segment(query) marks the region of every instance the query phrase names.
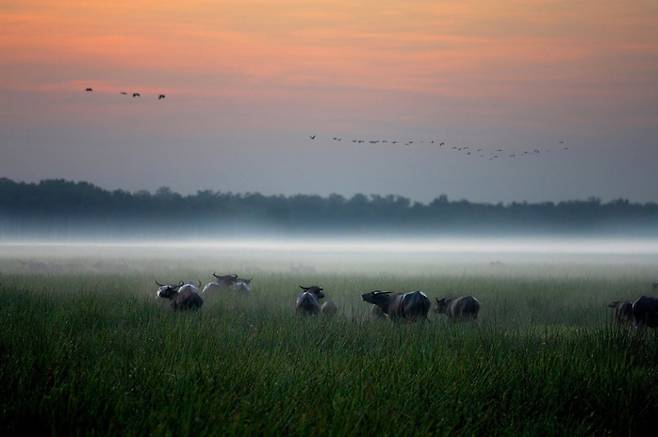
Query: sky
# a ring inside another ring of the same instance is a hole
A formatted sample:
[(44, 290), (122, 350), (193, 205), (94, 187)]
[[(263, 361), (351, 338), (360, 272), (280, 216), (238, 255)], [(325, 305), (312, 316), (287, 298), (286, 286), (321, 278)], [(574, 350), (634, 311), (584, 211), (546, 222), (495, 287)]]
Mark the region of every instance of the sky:
[[(268, 0), (107, 0), (0, 0), (0, 176), (27, 181), (56, 178), (90, 181), (108, 189), (153, 190), (163, 185), (187, 194), (200, 189), (271, 194), (392, 193), (427, 202), (438, 195), (490, 202), (563, 200), (596, 196), (605, 200), (622, 197), (638, 201), (658, 201), (658, 3), (654, 0), (548, 0), (526, 1), (457, 0)], [(352, 143), (351, 139), (415, 141), (413, 145)], [(485, 158), (449, 149), (453, 146), (484, 149)], [(497, 148), (504, 148), (499, 159), (488, 160)], [(141, 92), (142, 98), (123, 96), (120, 92)]]

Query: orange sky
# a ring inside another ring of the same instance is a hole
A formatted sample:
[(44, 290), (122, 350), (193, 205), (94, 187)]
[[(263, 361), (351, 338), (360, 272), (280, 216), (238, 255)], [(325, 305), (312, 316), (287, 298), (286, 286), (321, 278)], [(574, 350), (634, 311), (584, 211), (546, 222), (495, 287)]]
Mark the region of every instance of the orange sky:
[[(4, 64), (16, 65), (4, 86), (47, 90), (92, 82), (114, 90), (128, 86), (153, 86), (202, 94), (249, 93), (254, 85), (265, 93), (288, 92), (294, 87), (318, 87), (313, 94), (322, 94), (321, 87), (375, 90), (398, 90), (437, 94), (502, 95), (526, 92), (525, 83), (567, 93), (641, 94), (641, 87), (654, 84), (658, 43), (658, 3), (652, 0), (618, 1), (352, 1), (194, 1), (143, 1), (21, 0), (0, 6), (0, 52)], [(19, 64), (36, 68), (61, 68), (79, 73), (48, 80), (37, 74), (22, 74)], [(622, 85), (622, 90), (609, 89), (613, 84)]]
[[(23, 105), (16, 96), (30, 95), (40, 106), (43, 123), (59, 123), (67, 109), (92, 123), (98, 113), (77, 101), (48, 100), (50, 95), (62, 96), (92, 85), (100, 95), (114, 96), (121, 90), (162, 93), (185, 102), (184, 114), (169, 112), (167, 126), (177, 125), (181, 134), (192, 130), (212, 136), (217, 117), (225, 121), (227, 127), (262, 125), (269, 135), (283, 124), (292, 131), (296, 122), (312, 126), (310, 130), (364, 133), (395, 128), (404, 133), (419, 130), (428, 135), (437, 130), (437, 120), (441, 120), (440, 132), (475, 141), (497, 133), (496, 141), (510, 141), (509, 131), (518, 129), (520, 138), (545, 135), (559, 126), (572, 137), (582, 136), (584, 147), (596, 140), (593, 131), (650, 130), (656, 119), (658, 91), (658, 3), (654, 0), (546, 0), (532, 1), (450, 0), (305, 1), (299, 0), (129, 0), (101, 1), (79, 0), (6, 0), (0, 3), (0, 90), (14, 107), (1, 110), (6, 123), (20, 123), (33, 106)], [(95, 109), (105, 117), (122, 117), (123, 107), (108, 103), (107, 107)], [(229, 104), (235, 111), (226, 113)]]

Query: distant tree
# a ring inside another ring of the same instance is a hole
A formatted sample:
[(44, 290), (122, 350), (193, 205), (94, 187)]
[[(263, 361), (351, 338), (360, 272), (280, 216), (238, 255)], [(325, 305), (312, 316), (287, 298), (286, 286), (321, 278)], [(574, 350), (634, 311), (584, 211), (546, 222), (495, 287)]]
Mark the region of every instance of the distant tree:
[(37, 231), (45, 235), (60, 236), (95, 230), (120, 234), (131, 233), (142, 236), (171, 235), (171, 230), (196, 232), (250, 226), (254, 228), (268, 227), (293, 232), (314, 232), (320, 230), (330, 230), (342, 232), (360, 232), (373, 229), (390, 232), (406, 232), (413, 229), (431, 232), (527, 232), (593, 232), (620, 229), (626, 232), (658, 232), (658, 205), (654, 203), (633, 203), (626, 199), (618, 199), (605, 203), (596, 197), (580, 200), (536, 203), (518, 202), (503, 204), (471, 203), (466, 200), (450, 201), (444, 193), (425, 205), (401, 196), (357, 193), (348, 199), (336, 193), (324, 198), (318, 195), (268, 196), (257, 193), (236, 193), (204, 190), (184, 196), (167, 187), (160, 187), (153, 194), (143, 190), (132, 193), (124, 190), (108, 191), (86, 182), (76, 182), (59, 179), (46, 180), (36, 183), (15, 182), (7, 178), (0, 178), (0, 208), (1, 238), (15, 234), (32, 235)]

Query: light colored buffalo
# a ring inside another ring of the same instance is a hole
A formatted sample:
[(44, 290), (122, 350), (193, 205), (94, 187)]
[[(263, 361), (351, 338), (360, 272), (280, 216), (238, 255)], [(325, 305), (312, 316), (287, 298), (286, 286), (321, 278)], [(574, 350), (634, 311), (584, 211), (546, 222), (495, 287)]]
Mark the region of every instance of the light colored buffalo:
[(373, 304), (370, 312), (369, 315), (371, 319), (375, 320), (379, 320), (388, 319), (388, 315), (378, 306)]
[(607, 306), (614, 309), (613, 318), (616, 323), (620, 325), (627, 325), (632, 324), (634, 320), (631, 301), (613, 301)]
[[(156, 296), (170, 300), (170, 305), (173, 310), (195, 310), (200, 309), (203, 304), (203, 300), (198, 292), (198, 288), (194, 284), (181, 282), (182, 283), (174, 285), (168, 284), (162, 284), (157, 281), (155, 282), (159, 287)], [(201, 285), (199, 280), (199, 286)]]
[(212, 290), (223, 290), (221, 289), (235, 291), (243, 295), (251, 295), (251, 283), (252, 279), (239, 278), (237, 274), (219, 275), (212, 273), (215, 279), (207, 284), (203, 289), (204, 294)]
[(301, 285), (299, 287), (304, 291), (299, 294), (296, 300), (296, 311), (298, 314), (311, 315), (319, 314), (321, 310), (320, 299), (324, 298), (323, 288), (316, 286), (305, 287)]
[(338, 308), (333, 301), (329, 300), (328, 300), (321, 305), (321, 314), (328, 317), (332, 317), (336, 315), (338, 311)]

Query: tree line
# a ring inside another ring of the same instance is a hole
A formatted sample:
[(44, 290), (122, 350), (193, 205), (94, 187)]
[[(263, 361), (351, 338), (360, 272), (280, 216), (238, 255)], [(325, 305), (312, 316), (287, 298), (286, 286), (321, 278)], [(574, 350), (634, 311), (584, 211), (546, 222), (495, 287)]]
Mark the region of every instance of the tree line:
[(27, 237), (76, 237), (101, 233), (110, 236), (160, 237), (167, 236), (197, 236), (244, 231), (257, 231), (292, 234), (335, 232), (360, 235), (365, 233), (405, 235), (416, 233), (492, 233), (499, 234), (533, 232), (546, 233), (590, 233), (656, 234), (658, 230), (658, 203), (637, 203), (622, 199), (604, 202), (597, 198), (556, 202), (475, 203), (464, 200), (451, 200), (444, 194), (427, 203), (416, 202), (402, 196), (356, 194), (350, 197), (334, 194), (325, 197), (317, 195), (263, 195), (259, 193), (238, 193), (204, 190), (188, 195), (179, 194), (164, 186), (153, 192), (144, 191), (106, 190), (90, 183), (55, 179), (29, 183), (0, 178), (0, 238)]

